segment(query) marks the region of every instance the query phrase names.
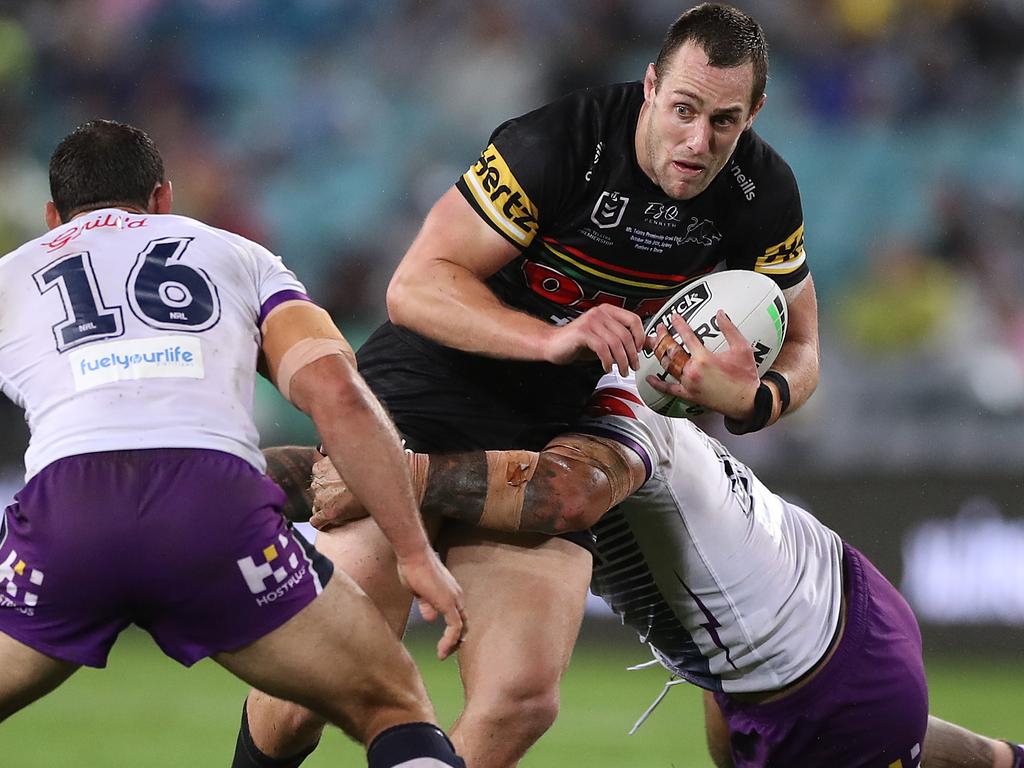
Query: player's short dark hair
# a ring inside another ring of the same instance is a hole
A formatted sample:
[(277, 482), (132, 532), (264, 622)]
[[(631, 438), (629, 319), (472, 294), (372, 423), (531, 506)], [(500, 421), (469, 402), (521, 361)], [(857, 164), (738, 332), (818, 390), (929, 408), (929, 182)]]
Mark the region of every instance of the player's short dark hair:
[(762, 28), (752, 17), (730, 6), (716, 3), (703, 3), (685, 12), (669, 27), (654, 66), (659, 80), (668, 67), (669, 60), (678, 48), (688, 41), (698, 44), (706, 54), (712, 66), (726, 68), (743, 65), (749, 61), (753, 66), (754, 79), (751, 98), (751, 109), (764, 93), (767, 79), (768, 63), (767, 45)]
[(50, 159), (49, 176), (51, 196), (61, 220), (65, 222), (84, 209), (121, 205), (131, 205), (146, 208), (155, 186), (165, 180), (163, 160), (152, 139), (143, 131), (133, 126), (112, 121), (96, 119), (81, 125), (60, 142)]

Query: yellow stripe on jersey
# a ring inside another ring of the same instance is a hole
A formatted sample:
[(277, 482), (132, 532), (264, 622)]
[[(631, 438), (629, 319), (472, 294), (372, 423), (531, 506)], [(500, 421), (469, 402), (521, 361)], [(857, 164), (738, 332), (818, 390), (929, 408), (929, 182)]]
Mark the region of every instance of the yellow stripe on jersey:
[(524, 248), (531, 243), (538, 230), (538, 211), (519, 183), (496, 147), (492, 143), (484, 151), (477, 162), (466, 171), (463, 177), (478, 206), (498, 229)]
[(545, 242), (544, 245), (547, 250), (559, 259), (572, 265), (579, 270), (595, 276), (603, 280), (629, 286), (665, 291), (674, 288), (678, 284), (652, 283), (626, 279), (592, 267), (552, 247), (549, 243)]
[(802, 223), (795, 231), (782, 242), (766, 249), (764, 255), (758, 258), (755, 267), (756, 271), (772, 275), (789, 274), (803, 265), (805, 260), (804, 243), (804, 227)]

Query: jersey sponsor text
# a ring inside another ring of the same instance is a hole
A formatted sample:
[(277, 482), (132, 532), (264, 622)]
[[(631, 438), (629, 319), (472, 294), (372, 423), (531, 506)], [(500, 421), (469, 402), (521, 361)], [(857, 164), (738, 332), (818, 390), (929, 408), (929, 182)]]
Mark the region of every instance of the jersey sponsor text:
[(491, 144), (487, 147), (478, 160), (463, 176), (480, 208), (501, 231), (520, 245), (525, 247), (531, 243), (538, 227), (537, 209), (519, 183), (495, 146)]
[(176, 335), (150, 338), (125, 340), (91, 345), (69, 353), (69, 360), (77, 391), (82, 391), (99, 385), (117, 381), (156, 378), (184, 378), (201, 379), (205, 377), (201, 343), (197, 337)]

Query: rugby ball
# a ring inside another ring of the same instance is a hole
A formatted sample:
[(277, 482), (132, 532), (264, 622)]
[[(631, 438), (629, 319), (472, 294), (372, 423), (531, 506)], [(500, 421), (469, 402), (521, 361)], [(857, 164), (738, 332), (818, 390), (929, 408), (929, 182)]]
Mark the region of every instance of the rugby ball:
[[(770, 277), (748, 270), (727, 270), (714, 273), (689, 281), (657, 311), (644, 328), (648, 336), (655, 336), (659, 326), (665, 324), (677, 342), (682, 342), (672, 325), (671, 314), (676, 313), (685, 320), (709, 350), (727, 349), (728, 345), (715, 317), (719, 310), (723, 309), (751, 345), (759, 376), (764, 374), (775, 359), (785, 339), (788, 320), (787, 306), (781, 290)], [(654, 375), (663, 380), (675, 381), (663, 369), (653, 352), (646, 350), (641, 351), (636, 378), (638, 392), (647, 406), (661, 415), (679, 418), (690, 418), (704, 413), (704, 408), (687, 400), (658, 392), (647, 383), (647, 375)]]

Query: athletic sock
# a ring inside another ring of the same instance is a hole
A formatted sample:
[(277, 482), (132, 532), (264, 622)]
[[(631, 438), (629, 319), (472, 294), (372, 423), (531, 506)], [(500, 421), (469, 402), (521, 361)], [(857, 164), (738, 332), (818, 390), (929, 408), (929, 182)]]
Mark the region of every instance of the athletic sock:
[(1014, 761), (1012, 764), (1012, 768), (1024, 768), (1024, 745), (1018, 744), (1004, 740), (1004, 743), (1008, 744), (1013, 752)]
[(375, 738), (368, 749), (368, 768), (401, 768), (405, 766), (412, 768), (465, 768), (465, 763), (455, 752), (453, 746), (443, 731), (434, 725), (427, 723), (407, 723), (390, 728), (384, 731)]
[(315, 744), (296, 755), (279, 759), (270, 757), (261, 751), (255, 744), (252, 738), (249, 726), (247, 712), (247, 701), (243, 705), (240, 729), (231, 768), (298, 768), (302, 763), (315, 749), (318, 744)]

